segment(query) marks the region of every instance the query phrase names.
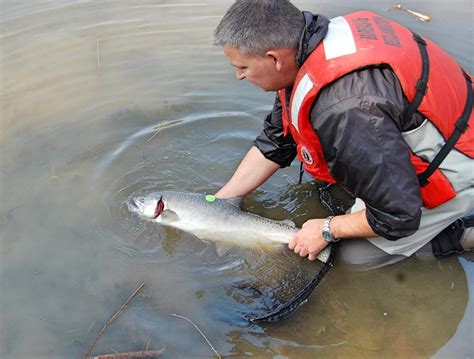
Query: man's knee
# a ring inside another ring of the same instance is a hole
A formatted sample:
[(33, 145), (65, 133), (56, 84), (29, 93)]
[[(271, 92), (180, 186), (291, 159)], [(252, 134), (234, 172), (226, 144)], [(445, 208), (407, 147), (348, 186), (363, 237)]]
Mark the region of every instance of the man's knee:
[(349, 239), (343, 240), (338, 249), (338, 260), (342, 263), (357, 267), (356, 269), (363, 270), (368, 270), (378, 268), (399, 262), (407, 258), (406, 256), (400, 255), (390, 255), (372, 244), (368, 240), (360, 238), (362, 239)]

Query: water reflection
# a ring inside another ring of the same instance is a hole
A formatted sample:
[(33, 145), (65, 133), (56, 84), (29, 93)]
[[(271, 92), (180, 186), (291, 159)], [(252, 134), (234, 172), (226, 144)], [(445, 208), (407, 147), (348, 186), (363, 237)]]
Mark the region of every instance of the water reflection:
[[(265, 340), (256, 341), (247, 334), (242, 334), (235, 337), (235, 341), (250, 351), (269, 353), (273, 352), (280, 353), (288, 357), (309, 357), (313, 355), (325, 357), (339, 356), (350, 357), (429, 357), (437, 352), (440, 344), (449, 340), (463, 317), (467, 302), (466, 281), (462, 267), (455, 258), (446, 261), (435, 263), (427, 263), (411, 260), (400, 265), (382, 269), (376, 275), (372, 272), (356, 272), (339, 268), (335, 268), (306, 305), (299, 310), (291, 319), (280, 325), (265, 325)], [(289, 324), (292, 328), (291, 333), (286, 330)], [(451, 346), (451, 353), (458, 352)], [(445, 303), (449, 297), (449, 304)]]
[(473, 351), (469, 340), (465, 339), (474, 336), (474, 327), (472, 319), (474, 316), (474, 285), (473, 287), (474, 279), (474, 257), (471, 253), (465, 257), (467, 258), (462, 257), (459, 260), (465, 272), (467, 281), (469, 299), (462, 318), (458, 325), (454, 334), (450, 339), (434, 356), (434, 358), (439, 358), (448, 357), (456, 353), (457, 356), (462, 357), (469, 357)]
[[(191, 325), (168, 314), (183, 314), (197, 323), (221, 354), (229, 356), (286, 357), (343, 356), (359, 357), (432, 356), (440, 349), (438, 356), (465, 356), (474, 354), (465, 344), (472, 335), (472, 326), (465, 324), (472, 314), (472, 293), (468, 293), (466, 274), (472, 283), (471, 262), (443, 261), (428, 264), (412, 261), (374, 272), (356, 273), (347, 268), (334, 267), (311, 298), (292, 318), (272, 325), (249, 325), (244, 316), (276, 306), (313, 276), (317, 267), (289, 253), (233, 248), (220, 257), (213, 243), (206, 243), (190, 235), (148, 223), (130, 215), (123, 203), (134, 193), (159, 189), (212, 193), (224, 184), (260, 129), (262, 119), (271, 106), (273, 96), (236, 80), (220, 49), (211, 46), (212, 31), (231, 1), (86, 1), (74, 0), (24, 2), (2, 1), (1, 32), (1, 92), (0, 181), (1, 185), (0, 226), (1, 236), (0, 357), (7, 358), (80, 357), (107, 318), (142, 281), (147, 286), (99, 341), (94, 353), (166, 348), (163, 357), (208, 357), (214, 354)], [(439, 42), (467, 68), (472, 71), (472, 7), (469, 1), (443, 2), (409, 1), (403, 5), (431, 15), (433, 20), (425, 25), (406, 15), (385, 12), (393, 3), (368, 1), (360, 3), (343, 0), (332, 2), (295, 1), (300, 7), (333, 16), (362, 7), (384, 13)], [(276, 219), (290, 218), (299, 224), (310, 215), (326, 215), (314, 199), (315, 191), (311, 184), (297, 186), (298, 164), (279, 172), (268, 184), (245, 199), (245, 209)]]

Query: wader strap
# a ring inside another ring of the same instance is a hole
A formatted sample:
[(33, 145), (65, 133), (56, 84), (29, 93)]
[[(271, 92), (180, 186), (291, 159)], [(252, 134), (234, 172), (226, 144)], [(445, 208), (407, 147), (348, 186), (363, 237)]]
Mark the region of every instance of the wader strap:
[(456, 122), (454, 131), (448, 139), (424, 172), (418, 175), (419, 183), (422, 187), (429, 183), (428, 179), (439, 166), (454, 146), (460, 137), (465, 131), (468, 126), (468, 123), (472, 109), (473, 105), (473, 94), (472, 83), (470, 78), (464, 70), (462, 70), (464, 75), (466, 79), (467, 89), (467, 95), (468, 93), (466, 104), (463, 112), (460, 118)]
[(403, 115), (404, 120), (406, 121), (410, 120), (413, 115), (417, 110), (426, 92), (429, 74), (430, 67), (428, 55), (426, 47), (426, 42), (417, 34), (413, 32), (413, 38), (417, 43), (420, 51), (422, 62), (422, 69), (420, 78), (417, 82), (416, 86), (416, 90), (417, 90), (412, 102), (405, 108)]

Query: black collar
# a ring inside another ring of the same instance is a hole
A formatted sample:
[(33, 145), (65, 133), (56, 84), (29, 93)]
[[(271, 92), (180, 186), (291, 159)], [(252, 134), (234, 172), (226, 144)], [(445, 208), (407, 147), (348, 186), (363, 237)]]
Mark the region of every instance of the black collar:
[(313, 15), (311, 12), (303, 11), (303, 15), (305, 19), (305, 25), (300, 37), (299, 47), (298, 52), (296, 56), (296, 62), (298, 66), (301, 66), (309, 55), (326, 35), (328, 30), (329, 20), (328, 18), (322, 15)]

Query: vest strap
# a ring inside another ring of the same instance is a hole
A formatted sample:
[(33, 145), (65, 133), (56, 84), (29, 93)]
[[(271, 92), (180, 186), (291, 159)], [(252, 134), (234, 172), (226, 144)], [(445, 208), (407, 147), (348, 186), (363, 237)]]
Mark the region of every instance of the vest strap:
[(428, 80), (430, 67), (428, 55), (426, 47), (426, 42), (422, 37), (415, 33), (413, 33), (413, 39), (417, 42), (420, 52), (422, 60), (422, 69), (420, 78), (417, 82), (416, 87), (416, 93), (414, 97), (412, 102), (405, 108), (403, 115), (404, 120), (406, 121), (410, 120), (413, 115), (417, 110), (422, 101), (427, 89)]
[(304, 171), (303, 162), (300, 162), (299, 177), (298, 185), (300, 185), (302, 182), (303, 177), (304, 173)]
[(464, 70), (462, 70), (466, 79), (468, 95), (464, 110), (460, 118), (455, 122), (455, 128), (453, 132), (440, 150), (424, 172), (418, 175), (419, 182), (421, 187), (425, 186), (429, 183), (428, 179), (440, 165), (448, 154), (452, 149), (462, 134), (467, 129), (470, 116), (472, 110), (474, 97), (473, 92), (471, 80)]

